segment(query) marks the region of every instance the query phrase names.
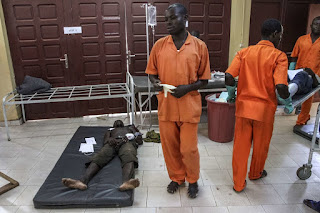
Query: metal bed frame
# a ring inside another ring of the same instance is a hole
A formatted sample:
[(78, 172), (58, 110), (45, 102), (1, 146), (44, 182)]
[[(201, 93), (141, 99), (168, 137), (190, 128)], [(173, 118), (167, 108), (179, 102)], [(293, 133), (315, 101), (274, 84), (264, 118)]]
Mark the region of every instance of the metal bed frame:
[(127, 102), (127, 112), (131, 111), (130, 122), (132, 125), (134, 122), (135, 102), (134, 83), (131, 74), (127, 71), (126, 78), (126, 83), (114, 83), (108, 84), (90, 85), (78, 86), (60, 87), (52, 88), (45, 92), (41, 93), (37, 93), (30, 95), (26, 95), (18, 94), (16, 90), (7, 94), (3, 99), (3, 103), (2, 103), (4, 119), (8, 141), (11, 141), (9, 130), (8, 122), (6, 112), (6, 106), (21, 105), (23, 121), (26, 122), (26, 119), (24, 105), (29, 104), (60, 102), (76, 101), (87, 100), (108, 99), (113, 98), (124, 98)]

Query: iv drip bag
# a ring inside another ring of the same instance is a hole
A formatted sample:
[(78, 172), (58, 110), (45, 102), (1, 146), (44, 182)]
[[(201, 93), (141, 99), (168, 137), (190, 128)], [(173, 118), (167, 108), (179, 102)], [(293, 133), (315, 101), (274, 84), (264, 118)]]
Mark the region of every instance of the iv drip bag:
[(148, 8), (148, 25), (151, 26), (155, 26), (157, 25), (156, 16), (156, 7), (151, 5), (149, 5)]

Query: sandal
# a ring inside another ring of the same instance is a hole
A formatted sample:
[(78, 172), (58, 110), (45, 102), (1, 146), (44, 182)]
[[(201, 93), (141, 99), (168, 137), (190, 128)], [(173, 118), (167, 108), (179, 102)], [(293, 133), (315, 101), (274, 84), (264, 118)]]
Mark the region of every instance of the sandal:
[(303, 202), (305, 205), (318, 212), (320, 212), (320, 202), (313, 201), (313, 200), (306, 199), (304, 200), (303, 201)]
[(198, 191), (199, 191), (197, 182), (193, 183), (189, 183), (188, 192), (188, 196), (191, 198), (196, 198), (198, 195)]
[(176, 182), (172, 181), (171, 181), (167, 187), (167, 192), (171, 194), (175, 193), (178, 189), (180, 185)]

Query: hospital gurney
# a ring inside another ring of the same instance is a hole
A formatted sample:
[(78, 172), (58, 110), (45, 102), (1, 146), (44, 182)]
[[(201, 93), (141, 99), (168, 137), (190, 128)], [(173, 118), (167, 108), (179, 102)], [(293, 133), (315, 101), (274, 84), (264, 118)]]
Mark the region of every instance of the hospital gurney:
[[(318, 133), (319, 126), (320, 110), (320, 105), (319, 103), (317, 110), (316, 118), (315, 123), (313, 127), (313, 132), (309, 132), (307, 133), (311, 136), (312, 134), (312, 137), (309, 155), (308, 162), (299, 168), (296, 173), (298, 177), (302, 180), (306, 180), (307, 179), (311, 176), (312, 172), (311, 170), (312, 166), (312, 162), (313, 152), (316, 151), (320, 151), (320, 149), (319, 144), (316, 144), (317, 136), (319, 134), (313, 134), (314, 132)], [(298, 97), (293, 96), (293, 107), (295, 108), (299, 106), (304, 102), (307, 100), (320, 90), (320, 84), (319, 86), (315, 88), (307, 94), (302, 96), (296, 96)], [(294, 130), (295, 133), (297, 131), (297, 127), (295, 125)], [(278, 108), (281, 107), (283, 108), (285, 106), (278, 106)], [(304, 137), (306, 136), (301, 135)], [(302, 125), (301, 128), (303, 127)]]
[(3, 103), (2, 103), (4, 119), (7, 135), (8, 142), (10, 140), (9, 127), (6, 112), (6, 106), (21, 105), (23, 121), (26, 122), (24, 106), (26, 104), (46, 103), (75, 101), (88, 100), (106, 99), (115, 98), (124, 98), (127, 102), (127, 108), (128, 112), (131, 111), (130, 123), (133, 124), (134, 122), (134, 108), (135, 104), (134, 88), (133, 79), (130, 73), (128, 71), (126, 74), (126, 83), (114, 83), (108, 84), (90, 85), (78, 86), (60, 87), (52, 88), (45, 92), (41, 93), (37, 93), (30, 95), (26, 95), (18, 94), (16, 90), (7, 94), (3, 99)]

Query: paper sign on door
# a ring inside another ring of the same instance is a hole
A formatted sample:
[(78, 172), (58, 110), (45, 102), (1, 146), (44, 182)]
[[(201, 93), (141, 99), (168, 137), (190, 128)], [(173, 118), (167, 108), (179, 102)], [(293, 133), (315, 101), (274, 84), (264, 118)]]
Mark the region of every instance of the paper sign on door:
[(82, 32), (82, 27), (64, 27), (64, 34), (81, 34)]

